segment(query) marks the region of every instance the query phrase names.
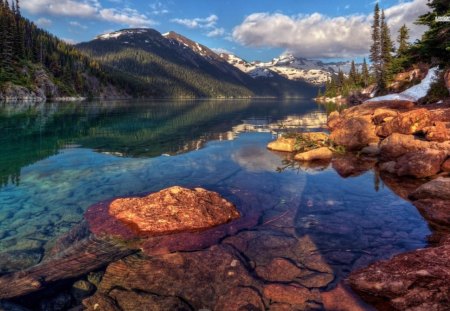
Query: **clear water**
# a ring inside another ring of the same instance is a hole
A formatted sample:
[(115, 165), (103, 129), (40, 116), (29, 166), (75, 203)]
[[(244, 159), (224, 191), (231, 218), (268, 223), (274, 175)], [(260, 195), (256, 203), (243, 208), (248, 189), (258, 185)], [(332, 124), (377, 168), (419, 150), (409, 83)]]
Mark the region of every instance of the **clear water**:
[[(323, 257), (332, 267), (338, 279), (353, 269), (394, 254), (425, 246), (429, 227), (414, 207), (377, 182), (373, 171), (369, 171), (357, 177), (343, 179), (330, 167), (277, 171), (288, 155), (267, 151), (266, 146), (279, 132), (295, 128), (306, 130), (322, 130), (326, 119), (325, 109), (308, 100), (286, 101), (237, 101), (203, 101), (115, 102), (80, 104), (5, 105), (0, 107), (0, 272), (16, 271), (38, 263), (59, 236), (81, 221), (84, 211), (94, 203), (113, 197), (156, 191), (172, 185), (199, 186), (216, 191), (236, 203), (239, 208), (254, 209), (260, 217), (254, 229), (269, 234), (278, 230), (291, 233), (295, 237), (308, 236), (317, 247)], [(283, 224), (276, 228), (281, 219)]]

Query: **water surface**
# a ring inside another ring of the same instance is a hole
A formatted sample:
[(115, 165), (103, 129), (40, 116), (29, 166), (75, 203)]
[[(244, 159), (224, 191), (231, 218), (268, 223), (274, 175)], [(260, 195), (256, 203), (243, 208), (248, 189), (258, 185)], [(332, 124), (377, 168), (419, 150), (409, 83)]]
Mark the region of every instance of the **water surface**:
[[(287, 232), (291, 238), (300, 240), (306, 238), (316, 246), (320, 254), (333, 270), (336, 282), (350, 271), (381, 258), (387, 258), (394, 254), (425, 246), (429, 228), (415, 208), (381, 184), (374, 172), (369, 171), (357, 177), (344, 179), (329, 166), (279, 170), (288, 156), (266, 150), (266, 144), (281, 132), (297, 129), (306, 130), (323, 130), (326, 119), (326, 109), (306, 100), (280, 101), (265, 100), (205, 101), (108, 102), (102, 103), (4, 105), (0, 107), (0, 272), (16, 271), (38, 263), (54, 243), (55, 239), (81, 221), (84, 211), (94, 203), (114, 197), (140, 194), (159, 190), (174, 185), (193, 187), (198, 186), (217, 191), (243, 209), (257, 211), (260, 216), (252, 234), (275, 238)], [(271, 255), (270, 244), (260, 244), (255, 251)], [(277, 249), (276, 256), (283, 257)]]

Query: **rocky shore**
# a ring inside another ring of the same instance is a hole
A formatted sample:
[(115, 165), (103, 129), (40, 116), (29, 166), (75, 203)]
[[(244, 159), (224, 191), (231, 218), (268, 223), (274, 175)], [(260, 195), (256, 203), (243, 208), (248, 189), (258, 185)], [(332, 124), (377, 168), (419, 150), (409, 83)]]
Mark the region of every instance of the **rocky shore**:
[(396, 193), (414, 204), (433, 230), (433, 235), (429, 237), (431, 247), (395, 256), (389, 260), (376, 263), (351, 273), (348, 281), (352, 288), (369, 302), (381, 310), (446, 310), (450, 304), (450, 268), (448, 259), (450, 252), (450, 101), (428, 106), (421, 106), (409, 101), (390, 100), (367, 102), (340, 112), (331, 113), (327, 122), (330, 133), (328, 137), (318, 133), (301, 133), (279, 138), (268, 145), (268, 149), (295, 153), (294, 159), (302, 163), (330, 163), (343, 176), (353, 176), (372, 168), (381, 174), (381, 179)]

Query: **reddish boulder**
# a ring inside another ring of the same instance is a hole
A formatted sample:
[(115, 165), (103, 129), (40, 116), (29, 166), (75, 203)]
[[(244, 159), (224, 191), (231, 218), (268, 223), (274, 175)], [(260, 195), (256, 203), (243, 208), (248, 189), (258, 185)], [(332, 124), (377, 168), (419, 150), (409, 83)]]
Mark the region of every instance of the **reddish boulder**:
[(396, 110), (385, 108), (379, 108), (375, 110), (372, 117), (372, 120), (375, 125), (379, 125), (383, 123), (388, 121), (388, 117), (389, 119), (390, 120), (398, 116), (398, 111)]
[(431, 143), (426, 141), (421, 140), (417, 138), (412, 135), (407, 135), (395, 133), (383, 140), (380, 145), (380, 154), (383, 160), (387, 161), (390, 160), (394, 160), (403, 155), (409, 152), (422, 150), (426, 150), (431, 148)]
[(441, 165), (447, 156), (445, 152), (437, 150), (429, 149), (431, 150), (425, 150), (414, 152), (410, 152), (405, 154), (397, 159), (395, 167), (396, 174), (399, 176), (412, 176), (418, 178), (430, 177), (439, 173), (441, 169)]
[(139, 234), (152, 235), (165, 235), (180, 232), (193, 232), (207, 229), (230, 221), (241, 216), (234, 205), (226, 200), (216, 193), (199, 188), (192, 190), (176, 186), (139, 198), (123, 198), (114, 200), (109, 206), (109, 214), (125, 224)]
[(450, 140), (450, 131), (447, 127), (447, 123), (438, 121), (432, 126), (424, 128), (425, 136), (428, 141), (432, 141), (443, 142), (447, 140)]
[(443, 245), (436, 247), (418, 250), (411, 252), (398, 255), (389, 260), (375, 263), (366, 268), (351, 273), (349, 280), (351, 287), (367, 301), (373, 304), (380, 310), (447, 310), (450, 305), (450, 257), (450, 243), (444, 243)]
[(330, 130), (332, 130), (337, 127), (337, 126), (341, 121), (340, 116), (338, 111), (332, 111), (328, 117), (327, 125)]
[(450, 172), (450, 158), (448, 158), (442, 165), (442, 171), (446, 172)]
[(376, 143), (380, 140), (375, 133), (375, 126), (371, 122), (370, 118), (364, 117), (356, 117), (347, 119), (340, 123), (333, 131), (330, 136), (330, 140), (332, 140), (335, 144), (343, 146), (349, 150), (358, 150), (363, 148), (372, 143)]
[(450, 93), (450, 70), (447, 70), (444, 75), (444, 81), (446, 86)]
[(417, 208), (421, 214), (429, 223), (432, 227), (440, 231), (450, 231), (450, 200), (435, 199), (429, 198), (431, 199), (423, 199), (416, 201), (413, 203)]
[(312, 300), (315, 301), (320, 301), (320, 297), (319, 293), (315, 291), (311, 291), (306, 288), (295, 285), (273, 284), (269, 284), (263, 287), (264, 296), (274, 302), (284, 303), (292, 305), (298, 307), (305, 308), (308, 301)]
[(417, 109), (402, 113), (390, 121), (382, 125), (377, 131), (377, 135), (382, 137), (386, 137), (394, 133), (409, 134), (413, 134), (418, 132), (431, 125), (431, 120), (429, 111), (423, 108), (421, 109)]
[(410, 197), (414, 199), (436, 199), (449, 200), (450, 203), (450, 178), (440, 177), (422, 185), (413, 192)]

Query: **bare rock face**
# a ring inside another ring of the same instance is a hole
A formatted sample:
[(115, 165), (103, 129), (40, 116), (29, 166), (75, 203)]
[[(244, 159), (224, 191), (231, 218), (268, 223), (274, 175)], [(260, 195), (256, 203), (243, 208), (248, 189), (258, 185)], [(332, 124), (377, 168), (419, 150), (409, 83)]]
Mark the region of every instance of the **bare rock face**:
[(398, 116), (398, 111), (396, 110), (385, 108), (379, 108), (375, 110), (372, 117), (372, 120), (374, 124), (379, 125), (383, 123), (388, 121), (388, 119), (391, 120), (396, 117)]
[(380, 145), (380, 152), (382, 159), (387, 160), (392, 160), (396, 159), (405, 154), (409, 152), (422, 150), (426, 150), (431, 148), (430, 142), (425, 141), (418, 139), (412, 135), (408, 135), (396, 133), (394, 133), (382, 141)]
[(330, 139), (335, 143), (339, 145), (343, 146), (349, 150), (358, 150), (372, 143), (377, 143), (379, 139), (375, 133), (375, 125), (370, 121), (370, 117), (352, 117), (354, 118), (346, 119), (338, 124), (331, 134)]
[(428, 110), (423, 108), (424, 109), (417, 109), (402, 113), (397, 116), (390, 121), (385, 123), (382, 127), (377, 130), (377, 135), (382, 137), (386, 137), (394, 133), (409, 134), (413, 134), (418, 132), (431, 125), (431, 121), (430, 114)]
[(216, 193), (199, 188), (192, 190), (176, 186), (146, 196), (142, 198), (123, 198), (114, 200), (109, 206), (109, 214), (122, 222), (139, 234), (150, 235), (164, 235), (181, 232), (194, 232), (210, 228), (230, 221), (239, 218), (240, 215), (235, 206), (221, 197)]
[(270, 142), (267, 147), (269, 149), (274, 151), (291, 152), (295, 151), (295, 147), (296, 139), (294, 138), (289, 138), (279, 137), (276, 141)]
[(407, 253), (402, 254), (395, 256), (390, 260), (378, 262), (358, 271), (354, 272), (350, 275), (349, 280), (351, 287), (367, 301), (372, 303), (381, 310), (447, 310), (450, 305), (450, 259), (450, 244), (448, 241), (437, 247), (422, 249)]
[(325, 147), (320, 147), (322, 148), (315, 149), (305, 152), (297, 154), (294, 158), (295, 160), (302, 161), (330, 161), (333, 156), (332, 152), (329, 148)]

